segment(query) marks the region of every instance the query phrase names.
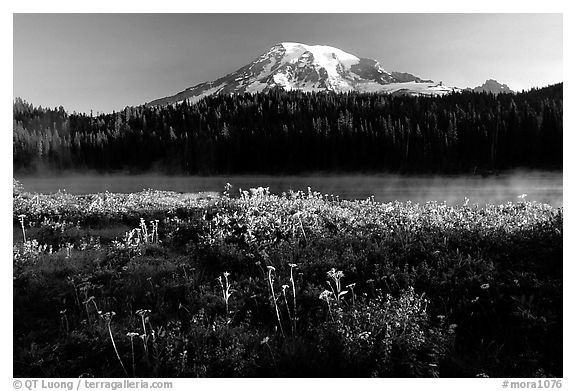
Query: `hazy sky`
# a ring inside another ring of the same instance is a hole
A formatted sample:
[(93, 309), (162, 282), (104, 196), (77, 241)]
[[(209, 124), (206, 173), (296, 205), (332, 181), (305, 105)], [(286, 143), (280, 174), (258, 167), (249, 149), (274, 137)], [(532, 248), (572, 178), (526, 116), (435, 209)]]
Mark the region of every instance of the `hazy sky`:
[(491, 77), (518, 90), (562, 81), (562, 14), (556, 14), (15, 14), (13, 45), (13, 96), (19, 96), (36, 105), (52, 107), (63, 105), (67, 111), (108, 112), (173, 94), (201, 82), (213, 80), (237, 69), (253, 60), (276, 43), (287, 41), (334, 46), (357, 56), (375, 59), (387, 70), (407, 72), (457, 87), (475, 87)]

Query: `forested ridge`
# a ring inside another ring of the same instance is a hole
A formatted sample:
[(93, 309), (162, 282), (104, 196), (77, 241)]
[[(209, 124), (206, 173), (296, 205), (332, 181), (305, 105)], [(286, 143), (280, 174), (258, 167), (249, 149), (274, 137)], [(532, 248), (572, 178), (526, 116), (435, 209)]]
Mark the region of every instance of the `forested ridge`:
[(161, 107), (138, 106), (107, 114), (67, 113), (63, 107), (53, 109), (36, 107), (19, 98), (15, 99), (13, 109), (13, 153), (14, 171), (21, 173), (32, 173), (40, 169), (144, 172), (151, 170), (172, 174), (219, 174), (264, 173), (294, 174), (315, 171), (332, 172), (473, 173), (522, 167), (560, 169), (562, 165), (563, 96), (561, 84), (514, 94), (491, 94), (466, 91), (439, 97), (416, 97), (379, 94), (343, 93), (310, 93), (276, 90), (264, 94), (220, 95), (209, 96), (194, 104), (186, 103)]

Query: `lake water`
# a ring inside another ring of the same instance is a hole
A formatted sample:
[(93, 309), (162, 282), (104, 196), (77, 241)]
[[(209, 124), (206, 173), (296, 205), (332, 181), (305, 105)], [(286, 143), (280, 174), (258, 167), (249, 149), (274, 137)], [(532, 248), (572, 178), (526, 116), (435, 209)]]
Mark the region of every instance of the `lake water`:
[(268, 176), (218, 176), (210, 177), (188, 176), (138, 175), (75, 175), (32, 177), (18, 177), (27, 192), (52, 193), (62, 189), (73, 194), (84, 194), (108, 191), (121, 193), (136, 192), (146, 189), (170, 190), (180, 192), (222, 192), (227, 182), (233, 185), (232, 192), (237, 192), (239, 188), (246, 190), (253, 187), (269, 187), (271, 192), (277, 194), (291, 190), (300, 190), (307, 191), (308, 187), (323, 194), (338, 196), (342, 199), (365, 199), (373, 195), (376, 201), (387, 202), (396, 200), (423, 203), (429, 201), (447, 202), (449, 204), (458, 204), (464, 202), (465, 197), (470, 198), (470, 203), (493, 204), (518, 201), (518, 195), (526, 194), (525, 200), (544, 202), (556, 206), (563, 206), (563, 184), (561, 172), (531, 171), (533, 172), (510, 172), (491, 177), (471, 176), (408, 176), (386, 175)]

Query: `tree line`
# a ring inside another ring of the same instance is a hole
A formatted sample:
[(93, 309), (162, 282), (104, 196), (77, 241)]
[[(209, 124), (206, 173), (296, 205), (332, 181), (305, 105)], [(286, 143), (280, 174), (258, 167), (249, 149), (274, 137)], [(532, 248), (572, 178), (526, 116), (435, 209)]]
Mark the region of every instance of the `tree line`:
[(277, 89), (266, 93), (208, 96), (194, 104), (186, 102), (161, 107), (137, 106), (106, 114), (67, 113), (63, 107), (49, 108), (36, 107), (20, 98), (15, 99), (13, 107), (13, 159), (15, 172), (32, 173), (40, 169), (144, 172), (152, 170), (172, 174), (238, 174), (242, 173), (293, 174), (308, 172), (378, 172), (433, 173), (483, 172), (521, 167), (558, 169), (562, 167), (563, 94), (562, 83), (547, 87), (514, 94), (493, 94), (468, 91), (436, 97), (421, 97), (358, 93), (309, 93)]

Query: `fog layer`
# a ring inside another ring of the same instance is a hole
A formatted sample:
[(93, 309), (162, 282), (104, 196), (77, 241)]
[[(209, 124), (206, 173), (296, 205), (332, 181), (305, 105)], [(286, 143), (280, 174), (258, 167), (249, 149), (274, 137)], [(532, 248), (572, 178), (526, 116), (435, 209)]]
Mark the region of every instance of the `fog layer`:
[(277, 194), (291, 190), (300, 190), (307, 191), (308, 187), (323, 194), (338, 196), (342, 199), (365, 199), (373, 195), (375, 200), (383, 202), (398, 201), (411, 201), (417, 203), (431, 201), (446, 202), (450, 204), (461, 204), (468, 198), (470, 203), (487, 204), (495, 204), (518, 201), (520, 196), (525, 194), (524, 200), (544, 202), (556, 206), (563, 206), (563, 189), (562, 172), (528, 171), (515, 171), (487, 177), (477, 176), (411, 176), (389, 175), (330, 175), (292, 176), (215, 176), (209, 177), (189, 176), (137, 175), (82, 175), (18, 177), (27, 192), (51, 193), (62, 190), (75, 194), (87, 194), (107, 191), (124, 193), (137, 192), (148, 188), (181, 192), (222, 192), (227, 182), (233, 185), (232, 192), (257, 186), (269, 187), (271, 192)]

